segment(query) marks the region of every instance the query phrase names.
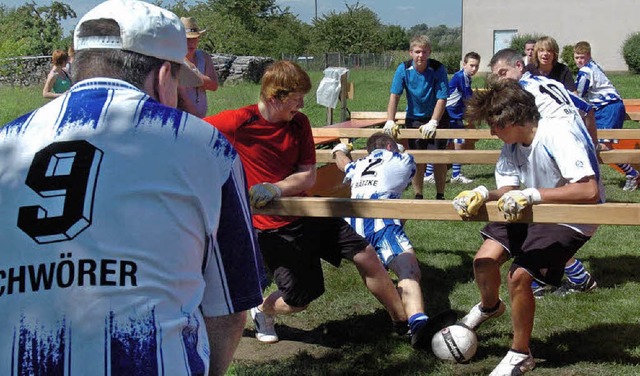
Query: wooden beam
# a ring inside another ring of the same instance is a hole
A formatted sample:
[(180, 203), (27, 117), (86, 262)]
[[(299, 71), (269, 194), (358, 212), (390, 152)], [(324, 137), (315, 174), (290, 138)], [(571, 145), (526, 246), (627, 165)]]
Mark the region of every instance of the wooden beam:
[[(463, 221), (452, 206), (451, 201), (433, 200), (411, 200), (407, 199), (387, 200), (358, 200), (342, 198), (308, 197), (288, 197), (276, 199), (264, 208), (254, 210), (254, 214), (290, 216), (335, 217), (396, 218), (402, 219)], [(617, 225), (640, 225), (640, 204), (634, 203), (606, 203), (598, 205), (545, 204), (535, 205), (526, 209), (521, 222), (550, 223), (575, 223)], [(497, 210), (497, 202), (488, 202), (471, 221), (481, 221), (504, 222), (503, 214)]]
[[(500, 150), (408, 150), (414, 157), (416, 163), (425, 163), (446, 164), (450, 163), (473, 164), (495, 164), (500, 154)], [(618, 149), (616, 150), (603, 151), (599, 153), (602, 163), (609, 164), (626, 163), (635, 164), (640, 163), (640, 149)], [(316, 159), (318, 163), (335, 163), (330, 150), (316, 150)], [(368, 153), (364, 150), (355, 150), (351, 152), (352, 158), (357, 159), (365, 157)]]
[[(379, 128), (362, 128), (351, 126), (349, 128), (331, 127), (320, 127), (312, 128), (313, 137), (355, 138), (368, 138), (373, 134), (382, 130)], [(441, 139), (451, 139), (455, 138), (474, 139), (497, 139), (497, 137), (491, 135), (489, 129), (439, 129), (436, 133), (436, 138)], [(598, 137), (605, 139), (640, 139), (640, 129), (618, 129), (604, 130), (598, 130)], [(398, 138), (403, 139), (422, 138), (422, 134), (416, 129), (402, 129)]]

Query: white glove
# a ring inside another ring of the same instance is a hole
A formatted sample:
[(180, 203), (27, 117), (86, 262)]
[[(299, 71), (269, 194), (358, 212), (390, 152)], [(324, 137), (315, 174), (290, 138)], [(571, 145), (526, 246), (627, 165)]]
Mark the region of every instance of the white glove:
[(427, 123), (419, 127), (419, 129), (425, 139), (431, 139), (435, 137), (438, 124), (437, 120), (432, 119)]
[(481, 207), (487, 200), (489, 195), (489, 191), (486, 187), (481, 185), (471, 190), (465, 190), (458, 194), (454, 199), (452, 203), (459, 215), (464, 218), (468, 218), (476, 215)]
[(542, 201), (540, 193), (536, 188), (528, 188), (523, 190), (514, 190), (506, 192), (498, 201), (498, 208), (503, 214), (505, 219), (510, 222), (519, 220), (522, 216), (522, 212), (527, 206), (538, 203)]
[(400, 129), (398, 124), (393, 120), (387, 120), (383, 128), (383, 132), (389, 135), (390, 135), (395, 139), (397, 138), (400, 133)]
[(353, 150), (353, 145), (351, 144), (340, 143), (336, 145), (335, 145), (333, 149), (332, 150), (332, 158), (335, 159), (335, 155), (337, 151), (340, 151), (347, 155)]
[(266, 205), (274, 199), (274, 198), (282, 196), (282, 192), (280, 188), (275, 185), (271, 183), (261, 183), (255, 185), (250, 188), (249, 192), (249, 196), (250, 202), (253, 207), (260, 208)]

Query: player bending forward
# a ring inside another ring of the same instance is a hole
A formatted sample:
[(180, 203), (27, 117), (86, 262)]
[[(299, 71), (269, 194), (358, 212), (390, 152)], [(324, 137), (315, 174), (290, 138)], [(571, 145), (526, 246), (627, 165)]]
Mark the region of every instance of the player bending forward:
[(526, 91), (514, 80), (496, 81), (486, 92), (474, 94), (467, 107), (467, 117), (475, 122), (487, 121), (493, 134), (505, 142), (495, 169), (497, 189), (490, 191), (483, 186), (460, 193), (453, 201), (454, 207), (463, 218), (476, 215), (480, 207), (488, 200), (498, 200), (498, 207), (508, 222), (490, 223), (480, 231), (484, 241), (474, 259), (474, 273), (481, 299), (460, 322), (475, 330), (486, 320), (500, 316), (505, 310), (505, 305), (499, 297), (500, 268), (508, 259), (513, 258), (507, 277), (511, 308), (513, 338), (510, 350), (493, 371), (491, 376), (520, 374), (532, 370), (536, 365), (529, 348), (535, 313), (535, 300), (530, 286), (533, 280), (556, 286), (560, 284), (565, 263), (595, 232), (597, 225), (513, 223), (521, 218), (522, 211), (529, 205), (542, 203), (591, 204), (605, 201), (601, 187), (599, 167), (594, 146), (586, 132), (579, 131), (580, 127), (567, 125), (571, 118), (540, 118), (533, 95)]
[[(432, 337), (438, 330), (455, 322), (456, 318), (455, 312), (448, 310), (431, 317), (425, 315), (423, 298), (420, 285), (421, 273), (414, 249), (404, 231), (403, 226), (399, 219), (379, 218), (345, 218), (358, 233), (369, 241), (374, 247), (385, 268), (390, 269), (398, 276), (398, 288), (407, 317), (411, 336), (411, 345), (415, 348), (429, 348)], [(351, 197), (355, 199), (399, 199), (416, 172), (416, 165), (412, 155), (405, 153), (400, 153), (397, 144), (392, 136), (380, 132), (372, 135), (367, 142), (368, 156), (353, 162), (349, 155), (350, 147), (342, 143), (335, 146), (333, 152), (337, 167), (346, 173), (345, 181), (351, 181)]]

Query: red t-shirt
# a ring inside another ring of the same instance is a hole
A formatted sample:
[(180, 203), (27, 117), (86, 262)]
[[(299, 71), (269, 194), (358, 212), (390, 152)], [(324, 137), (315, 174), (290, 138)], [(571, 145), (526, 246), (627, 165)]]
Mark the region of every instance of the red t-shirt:
[[(239, 154), (245, 170), (249, 187), (262, 182), (275, 183), (298, 171), (300, 165), (311, 165), (316, 163), (315, 148), (310, 124), (308, 118), (303, 113), (297, 113), (291, 122), (271, 123), (264, 119), (260, 113), (257, 104), (234, 110), (228, 110), (204, 119), (223, 133)], [(253, 225), (260, 230), (279, 228), (292, 222), (297, 218), (291, 217), (253, 215)], [(298, 196), (306, 196), (304, 192)]]

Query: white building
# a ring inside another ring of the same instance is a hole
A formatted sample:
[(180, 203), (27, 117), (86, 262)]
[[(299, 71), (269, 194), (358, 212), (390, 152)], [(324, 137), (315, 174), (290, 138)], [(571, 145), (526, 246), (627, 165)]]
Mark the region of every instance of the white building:
[(481, 71), (488, 72), (487, 64), (493, 54), (502, 48), (509, 47), (511, 39), (515, 34), (536, 34), (552, 36), (558, 42), (561, 52), (564, 45), (573, 45), (579, 41), (586, 40), (591, 44), (593, 58), (608, 72), (629, 70), (622, 56), (622, 46), (629, 34), (640, 31), (640, 23), (637, 16), (640, 15), (640, 0), (542, 0), (530, 1), (508, 0), (462, 0), (462, 48), (463, 54), (470, 51), (477, 51), (482, 57)]

